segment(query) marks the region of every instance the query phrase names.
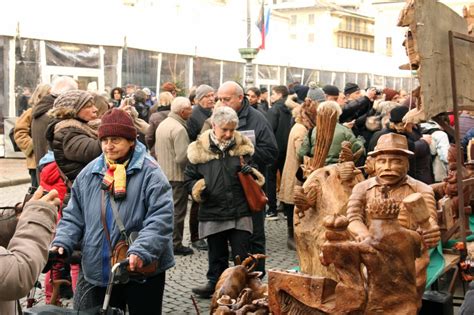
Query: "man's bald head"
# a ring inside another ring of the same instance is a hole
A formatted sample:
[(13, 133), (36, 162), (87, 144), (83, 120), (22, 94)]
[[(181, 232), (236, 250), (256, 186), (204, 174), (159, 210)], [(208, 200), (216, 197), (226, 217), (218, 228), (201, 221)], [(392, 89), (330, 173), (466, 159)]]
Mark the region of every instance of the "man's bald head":
[(235, 110), (237, 112), (239, 111), (242, 105), (242, 100), (244, 96), (244, 92), (241, 86), (237, 83), (233, 81), (227, 81), (222, 84), (219, 88), (217, 94), (219, 99), (223, 105), (228, 106)]

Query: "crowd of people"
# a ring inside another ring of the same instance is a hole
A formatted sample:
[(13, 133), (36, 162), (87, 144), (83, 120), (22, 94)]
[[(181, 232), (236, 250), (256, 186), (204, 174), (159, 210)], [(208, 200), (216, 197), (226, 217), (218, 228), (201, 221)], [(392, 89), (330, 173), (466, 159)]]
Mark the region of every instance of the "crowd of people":
[[(415, 106), (414, 98), (403, 90), (369, 88), (364, 91), (355, 83), (347, 83), (342, 90), (333, 85), (318, 86), (315, 82), (275, 86), (269, 92), (266, 88), (251, 87), (245, 90), (237, 82), (229, 81), (216, 88), (203, 84), (192, 88), (188, 97), (178, 96), (182, 91), (172, 82), (164, 83), (158, 96), (147, 88), (141, 89), (133, 84), (112, 89), (109, 96), (78, 90), (77, 82), (68, 77), (57, 77), (51, 85), (39, 84), (28, 101), (31, 107), (22, 113), (15, 127), (15, 140), (26, 156), (32, 184), (57, 191), (61, 203), (56, 234), (50, 249), (70, 257), (76, 249), (82, 251), (82, 264), (71, 267), (75, 309), (91, 308), (102, 303), (116, 245), (121, 241), (127, 241), (130, 267), (133, 272), (153, 263), (157, 266), (143, 282), (131, 282), (115, 289), (111, 304), (124, 309), (126, 304), (131, 314), (140, 314), (151, 306), (161, 308), (165, 282), (165, 271), (175, 265), (174, 255), (191, 255), (197, 250), (208, 250), (207, 282), (191, 291), (204, 299), (212, 295), (219, 277), (229, 264), (229, 257), (243, 259), (249, 254), (266, 254), (265, 220), (287, 220), (288, 231), (287, 242), (289, 248), (295, 249), (293, 233), (294, 187), (303, 183), (297, 172), (304, 159), (314, 156), (317, 130), (316, 121), (318, 109), (330, 108), (337, 112), (338, 120), (325, 165), (337, 163), (343, 141), (350, 141), (353, 151), (360, 155), (356, 165), (370, 172), (368, 152), (374, 151), (378, 139), (388, 133), (403, 134), (413, 155), (409, 157), (409, 175), (427, 184), (442, 181), (447, 172), (447, 151), (452, 140), (439, 124), (431, 120), (421, 124), (403, 119), (409, 110)], [(268, 198), (268, 205), (259, 212), (250, 211), (237, 172), (251, 174), (263, 188)], [(467, 112), (462, 117), (463, 133), (468, 137), (474, 134), (474, 117)], [(183, 240), (185, 218), (189, 214), (190, 245)], [(260, 260), (256, 269), (265, 275), (265, 260)], [(51, 295), (51, 288), (47, 288), (47, 297)]]

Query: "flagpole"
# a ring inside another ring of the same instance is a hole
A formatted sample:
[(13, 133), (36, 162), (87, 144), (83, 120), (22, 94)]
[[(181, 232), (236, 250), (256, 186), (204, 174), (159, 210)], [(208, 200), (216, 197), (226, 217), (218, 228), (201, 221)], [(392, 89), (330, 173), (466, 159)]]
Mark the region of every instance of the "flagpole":
[(244, 87), (246, 88), (254, 86), (254, 76), (252, 60), (255, 58), (259, 50), (251, 47), (251, 19), (250, 0), (247, 0), (247, 39), (247, 47), (239, 49), (242, 58), (246, 60), (245, 69), (245, 76)]

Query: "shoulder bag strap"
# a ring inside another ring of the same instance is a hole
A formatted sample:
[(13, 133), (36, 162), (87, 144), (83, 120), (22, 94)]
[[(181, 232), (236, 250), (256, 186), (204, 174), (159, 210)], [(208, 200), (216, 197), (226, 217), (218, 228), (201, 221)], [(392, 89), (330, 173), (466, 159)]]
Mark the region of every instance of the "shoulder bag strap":
[(107, 225), (106, 220), (106, 212), (105, 195), (104, 190), (101, 190), (101, 219), (105, 235), (109, 243), (109, 247), (111, 248), (111, 241), (110, 236)]
[(113, 197), (109, 193), (109, 198), (115, 221), (119, 229), (120, 233), (129, 246), (132, 242), (131, 240), (127, 235), (126, 229), (125, 227), (118, 211), (117, 205)]
[[(131, 241), (127, 235), (126, 230), (122, 221), (116, 205), (115, 201), (112, 196), (109, 195), (109, 199), (111, 204), (111, 206), (115, 221), (123, 238), (127, 243), (129, 246), (131, 243)], [(111, 245), (111, 242), (110, 233), (107, 227), (106, 218), (106, 201), (105, 194), (104, 190), (100, 190), (102, 191), (102, 201), (101, 218), (105, 233), (110, 245)]]

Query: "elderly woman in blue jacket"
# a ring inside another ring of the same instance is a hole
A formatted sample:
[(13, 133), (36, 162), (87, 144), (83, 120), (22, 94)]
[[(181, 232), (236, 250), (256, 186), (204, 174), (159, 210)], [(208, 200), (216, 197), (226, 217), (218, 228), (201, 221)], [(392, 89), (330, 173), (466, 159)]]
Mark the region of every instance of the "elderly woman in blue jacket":
[(128, 235), (134, 232), (139, 233), (127, 252), (132, 272), (151, 263), (158, 265), (157, 270), (143, 282), (132, 282), (114, 287), (110, 305), (124, 309), (127, 304), (130, 314), (161, 313), (161, 309), (165, 280), (165, 271), (174, 265), (172, 246), (173, 222), (173, 203), (171, 187), (156, 161), (147, 154), (146, 149), (140, 142), (136, 141), (137, 133), (130, 116), (122, 110), (112, 109), (103, 116), (98, 133), (103, 153), (84, 168), (73, 183), (71, 200), (63, 212), (63, 216), (58, 226), (52, 249), (70, 256), (75, 244), (80, 243), (82, 248), (82, 266), (74, 298), (74, 308), (83, 310), (95, 307), (102, 304), (111, 267), (111, 253), (115, 246), (122, 238), (112, 208), (116, 209)]

